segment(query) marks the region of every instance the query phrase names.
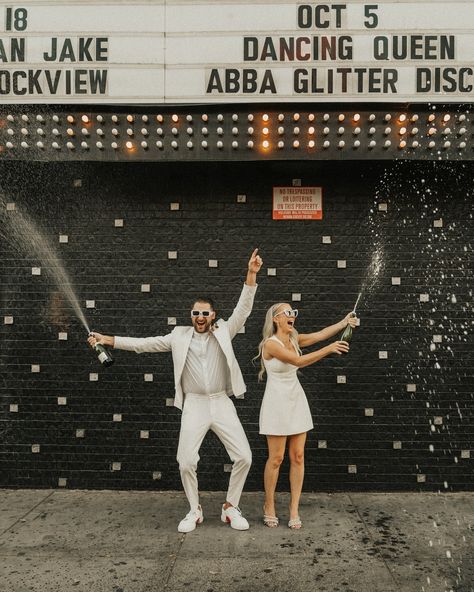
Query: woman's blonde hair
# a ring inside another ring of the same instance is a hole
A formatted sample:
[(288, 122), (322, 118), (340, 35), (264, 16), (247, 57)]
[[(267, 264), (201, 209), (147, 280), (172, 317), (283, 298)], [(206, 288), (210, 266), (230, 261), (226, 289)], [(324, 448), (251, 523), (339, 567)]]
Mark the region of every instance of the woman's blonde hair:
[[(284, 301), (271, 306), (266, 313), (262, 334), (262, 339), (258, 347), (258, 354), (252, 360), (256, 360), (260, 357), (260, 369), (258, 376), (259, 381), (262, 380), (266, 370), (263, 361), (263, 348), (266, 341), (277, 332), (277, 326), (273, 319), (279, 308), (285, 304)], [(293, 327), (293, 329), (290, 335), (290, 340), (294, 346), (297, 352), (301, 354), (301, 350), (298, 344), (298, 333)]]

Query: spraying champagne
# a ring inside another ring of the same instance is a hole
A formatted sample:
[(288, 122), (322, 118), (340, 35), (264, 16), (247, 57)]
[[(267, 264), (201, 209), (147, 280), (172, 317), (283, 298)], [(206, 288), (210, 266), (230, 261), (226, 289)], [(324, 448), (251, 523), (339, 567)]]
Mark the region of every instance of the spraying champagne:
[[(97, 354), (99, 360), (104, 367), (109, 367), (115, 362), (109, 351), (102, 344), (96, 343), (93, 347)], [(94, 337), (94, 333), (89, 333), (89, 337)]]
[[(352, 337), (353, 329), (350, 323), (349, 322), (341, 334), (340, 339), (340, 341), (345, 341), (349, 343), (350, 342)], [(356, 317), (356, 313), (354, 311), (350, 313), (350, 317), (355, 318)]]

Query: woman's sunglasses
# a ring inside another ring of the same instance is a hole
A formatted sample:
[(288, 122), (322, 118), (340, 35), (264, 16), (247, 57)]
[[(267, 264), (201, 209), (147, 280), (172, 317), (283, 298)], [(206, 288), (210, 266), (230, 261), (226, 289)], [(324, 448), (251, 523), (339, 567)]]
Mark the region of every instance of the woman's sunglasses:
[(298, 309), (286, 309), (274, 315), (275, 317), (280, 315), (283, 314), (287, 317), (292, 318), (292, 317), (296, 318), (298, 315)]

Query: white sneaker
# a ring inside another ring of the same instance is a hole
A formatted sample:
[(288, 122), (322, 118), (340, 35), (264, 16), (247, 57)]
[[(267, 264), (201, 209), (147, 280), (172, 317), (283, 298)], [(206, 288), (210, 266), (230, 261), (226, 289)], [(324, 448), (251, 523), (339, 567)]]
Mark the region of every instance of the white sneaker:
[(201, 506), (199, 505), (195, 510), (191, 510), (180, 522), (178, 526), (178, 531), (182, 533), (187, 533), (195, 530), (197, 524), (201, 524), (204, 518)]
[(245, 530), (249, 529), (249, 524), (247, 520), (242, 516), (241, 510), (237, 507), (230, 506), (225, 510), (223, 505), (222, 509), (221, 518), (223, 522), (229, 523), (232, 528), (238, 530)]

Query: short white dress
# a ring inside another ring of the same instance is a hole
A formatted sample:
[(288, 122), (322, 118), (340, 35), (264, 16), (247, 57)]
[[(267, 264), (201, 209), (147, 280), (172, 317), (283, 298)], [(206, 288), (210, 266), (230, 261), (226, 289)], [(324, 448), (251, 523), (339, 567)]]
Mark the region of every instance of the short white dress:
[[(283, 362), (274, 357), (270, 360), (263, 360), (267, 374), (267, 381), (260, 411), (259, 424), (259, 433), (265, 435), (293, 435), (309, 431), (314, 428), (311, 413), (306, 396), (297, 376), (297, 367), (291, 364)], [(275, 335), (268, 339), (273, 339), (284, 345)]]

